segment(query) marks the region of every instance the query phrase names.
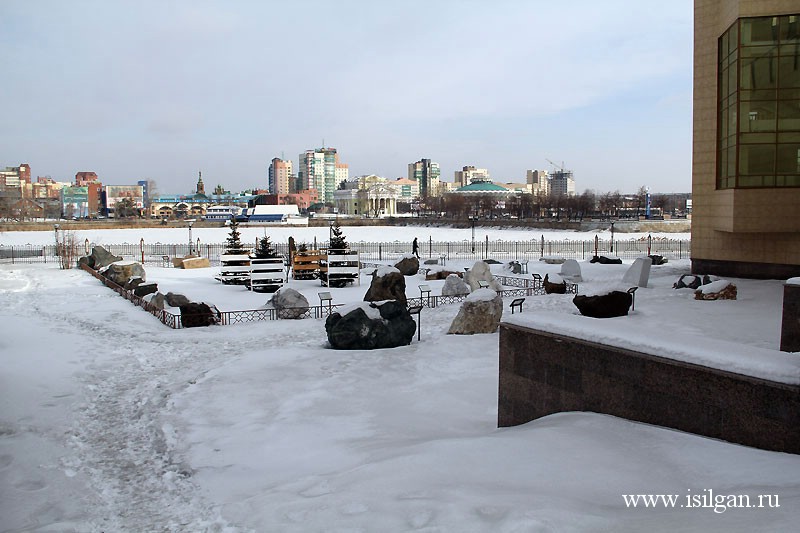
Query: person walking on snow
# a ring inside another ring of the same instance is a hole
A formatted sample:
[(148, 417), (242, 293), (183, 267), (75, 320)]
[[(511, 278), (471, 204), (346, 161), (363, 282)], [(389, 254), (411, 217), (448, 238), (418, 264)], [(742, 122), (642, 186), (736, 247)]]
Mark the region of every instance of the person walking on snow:
[(419, 250), (417, 238), (416, 237), (413, 239), (412, 246), (412, 252), (419, 260)]

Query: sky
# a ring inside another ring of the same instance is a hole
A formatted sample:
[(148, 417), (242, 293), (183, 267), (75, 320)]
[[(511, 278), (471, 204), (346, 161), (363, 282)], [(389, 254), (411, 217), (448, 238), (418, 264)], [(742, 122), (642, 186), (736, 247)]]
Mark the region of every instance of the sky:
[(132, 184), (141, 179), (155, 180), (161, 193), (190, 193), (201, 170), (207, 188), (220, 184), (230, 191), (266, 187), (270, 159), (283, 156), (297, 164), (300, 152), (325, 145), (336, 148), (353, 176), (372, 173), (391, 178), (407, 176), (407, 164), (426, 157), (440, 164), (443, 179), (453, 181), (454, 171), (468, 164), (488, 169), (496, 182), (523, 182), (526, 169), (550, 170), (561, 165), (574, 172), (577, 190), (634, 192), (642, 185), (654, 192), (689, 192), (691, 187), (692, 1), (650, 2), (573, 0), (566, 2), (532, 0), (371, 2), (366, 0), (316, 1), (142, 1), (136, 2), (3, 0), (0, 4), (0, 60), (7, 78), (0, 88), (0, 106), (6, 127), (0, 129), (0, 167), (30, 163), (33, 176), (49, 176), (58, 181), (72, 181), (78, 171), (95, 171), (105, 184)]

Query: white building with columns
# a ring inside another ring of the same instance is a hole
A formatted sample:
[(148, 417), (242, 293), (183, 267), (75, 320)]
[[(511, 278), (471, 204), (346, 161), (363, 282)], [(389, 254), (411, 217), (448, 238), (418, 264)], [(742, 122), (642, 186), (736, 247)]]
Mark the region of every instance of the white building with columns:
[(400, 193), (397, 186), (391, 180), (375, 175), (368, 175), (354, 178), (345, 182), (343, 188), (334, 191), (334, 202), (339, 214), (346, 215), (370, 217), (370, 218), (397, 215), (397, 203)]

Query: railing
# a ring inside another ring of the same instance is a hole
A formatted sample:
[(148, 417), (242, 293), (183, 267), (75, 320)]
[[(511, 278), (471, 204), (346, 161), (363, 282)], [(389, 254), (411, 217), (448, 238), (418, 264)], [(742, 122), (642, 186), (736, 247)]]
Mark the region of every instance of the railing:
[[(273, 308), (250, 310), (217, 312), (219, 325), (226, 325), (285, 319), (324, 318), (330, 316), (341, 304), (334, 304), (330, 304), (296, 308), (284, 308), (279, 310)], [(97, 271), (82, 263), (79, 267), (87, 272), (124, 298), (153, 315), (161, 322), (172, 329), (183, 329), (182, 316), (157, 307), (146, 300), (105, 277)], [(534, 279), (505, 276), (494, 276), (503, 286), (515, 286), (516, 288), (500, 290), (496, 293), (502, 297), (523, 297), (546, 294), (543, 285)], [(416, 306), (435, 308), (441, 305), (458, 303), (466, 299), (469, 294), (453, 295), (428, 296), (407, 299), (407, 307)], [(577, 284), (567, 283), (567, 293), (578, 293)]]
[[(306, 308), (262, 309), (238, 311), (224, 311), (218, 313), (219, 324), (226, 325), (262, 321), (283, 319), (324, 318), (333, 313), (341, 304), (310, 306)], [(104, 277), (100, 273), (86, 265), (80, 265), (82, 269), (101, 281), (104, 285), (156, 317), (160, 322), (173, 329), (182, 329), (182, 315), (158, 308), (143, 298), (136, 295), (131, 291)]]
[[(420, 243), (420, 254), (425, 257), (473, 261), (492, 258), (499, 260), (529, 260), (553, 255), (576, 259), (591, 259), (595, 254), (624, 259), (632, 259), (644, 255), (661, 255), (669, 259), (681, 259), (690, 257), (691, 242), (687, 240), (663, 239), (649, 236), (640, 239), (618, 240), (547, 240), (543, 238), (527, 240), (468, 240), (443, 242), (430, 240)], [(209, 260), (212, 265), (219, 266), (219, 258), (227, 246), (223, 243), (178, 244), (148, 243), (102, 244), (108, 251), (127, 260), (134, 260), (147, 264), (170, 266), (168, 259), (187, 256), (192, 252)], [(44, 263), (57, 261), (56, 244), (48, 245), (0, 245), (0, 263)], [(372, 242), (358, 241), (350, 243), (351, 249), (359, 252), (362, 261), (392, 261), (412, 252), (411, 242)], [(94, 243), (85, 242), (78, 245), (78, 256), (89, 254)], [(276, 251), (288, 257), (289, 251), (287, 243), (272, 243)], [(324, 242), (314, 245), (323, 248), (328, 244)]]

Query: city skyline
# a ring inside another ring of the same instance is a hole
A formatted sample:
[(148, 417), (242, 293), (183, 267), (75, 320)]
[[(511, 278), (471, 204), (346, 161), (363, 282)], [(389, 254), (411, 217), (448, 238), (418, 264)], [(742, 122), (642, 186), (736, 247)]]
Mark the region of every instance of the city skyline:
[(352, 1), (330, 5), (313, 1), (285, 5), (279, 2), (146, 2), (129, 5), (88, 2), (24, 2), (13, 0), (0, 4), (0, 14), (7, 23), (0, 49), (7, 77), (22, 82), (2, 84), (6, 123), (16, 125), (0, 132), (2, 165), (32, 164), (33, 174), (67, 182), (79, 171), (95, 171), (105, 183), (129, 183), (152, 178), (163, 192), (191, 191), (199, 169), (211, 187), (219, 183), (232, 190), (266, 186), (270, 161), (277, 156), (294, 162), (304, 149), (335, 146), (353, 175), (376, 174), (392, 178), (405, 176), (408, 164), (425, 157), (439, 163), (443, 181), (454, 181), (454, 172), (469, 164), (489, 170), (497, 182), (524, 182), (527, 169), (553, 170), (550, 160), (573, 171), (579, 189), (635, 191), (642, 184), (662, 193), (691, 189), (691, 146), (692, 4), (687, 0), (654, 8), (622, 2), (596, 3), (577, 1), (561, 7), (547, 2), (407, 2), (401, 6)]

